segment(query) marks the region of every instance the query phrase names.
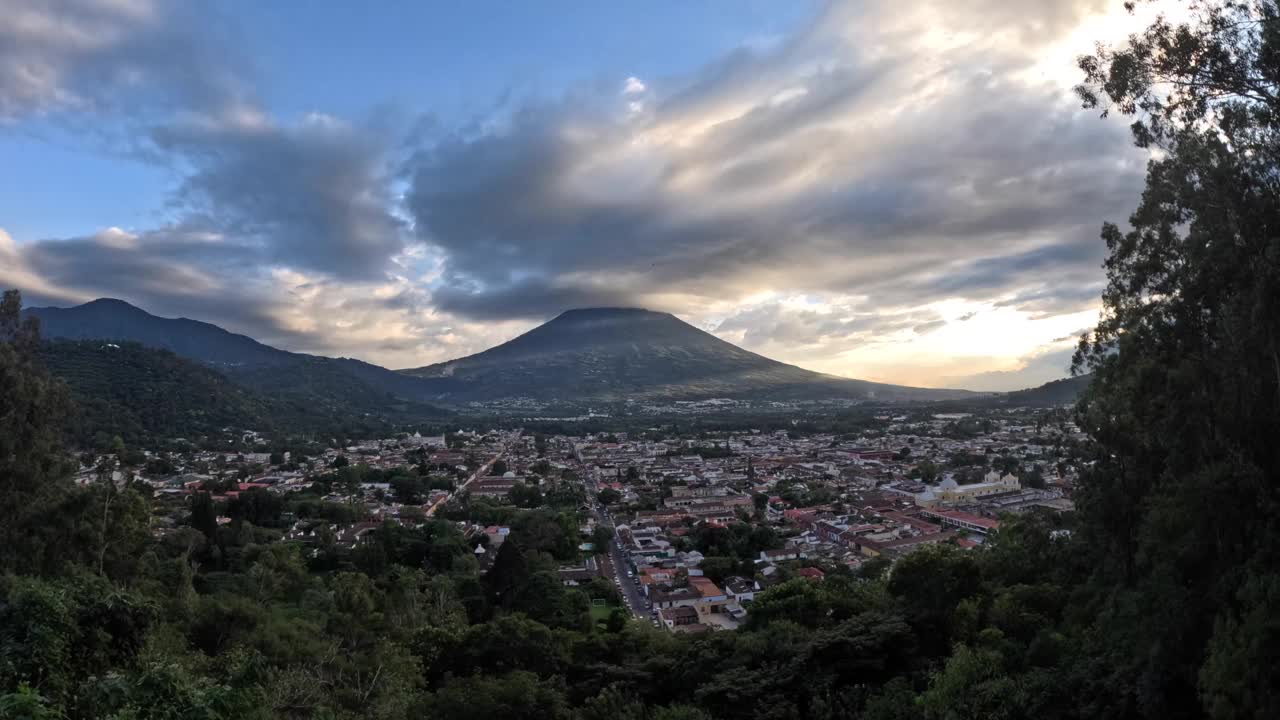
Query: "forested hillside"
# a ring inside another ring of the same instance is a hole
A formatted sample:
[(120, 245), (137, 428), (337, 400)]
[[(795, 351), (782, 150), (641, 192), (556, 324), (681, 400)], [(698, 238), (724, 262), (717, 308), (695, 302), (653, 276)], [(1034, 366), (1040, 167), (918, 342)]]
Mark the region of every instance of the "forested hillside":
[(221, 434), (224, 429), (267, 429), (269, 405), (216, 371), (181, 358), (168, 351), (145, 348), (135, 343), (110, 343), (103, 341), (57, 341), (44, 344), (40, 359), (56, 377), (66, 382), (76, 405), (70, 419), (70, 438), (87, 447), (109, 447), (112, 436), (117, 436), (130, 445), (153, 447), (168, 438), (186, 438), (194, 441), (205, 435)]
[(55, 340), (43, 343), (40, 358), (53, 375), (66, 383), (75, 406), (66, 421), (69, 441), (85, 449), (107, 449), (118, 436), (127, 446), (157, 448), (181, 438), (197, 446), (220, 445), (250, 429), (278, 437), (347, 438), (390, 435), (406, 424), (440, 419), (441, 412), (429, 406), (396, 399), (375, 390), (323, 360), (317, 360), (315, 369), (301, 373), (282, 366), (267, 366), (241, 371), (230, 377), (206, 365), (179, 357), (170, 351), (127, 342)]

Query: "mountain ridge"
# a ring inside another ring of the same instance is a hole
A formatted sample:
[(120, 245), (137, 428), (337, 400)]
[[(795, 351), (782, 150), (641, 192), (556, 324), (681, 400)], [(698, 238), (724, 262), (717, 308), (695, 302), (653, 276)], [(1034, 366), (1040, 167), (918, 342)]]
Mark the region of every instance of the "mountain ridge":
[(573, 308), (513, 339), (473, 355), (424, 366), (396, 371), (355, 359), (287, 352), (198, 319), (159, 317), (121, 300), (104, 298), (71, 308), (37, 307), (23, 311), (40, 319), (49, 337), (77, 340), (124, 340), (169, 350), (180, 356), (216, 366), (249, 388), (307, 396), (322, 389), (326, 407), (351, 402), (353, 407), (368, 407), (371, 399), (469, 406), (524, 398), (545, 402), (658, 402), (720, 398), (770, 402), (876, 401), (881, 402), (960, 400), (985, 396), (967, 391), (899, 386), (818, 373), (748, 351), (667, 313), (632, 307)]
[(297, 354), (275, 348), (242, 334), (234, 333), (211, 323), (191, 318), (162, 318), (123, 300), (112, 298), (99, 298), (80, 305), (67, 308), (49, 306), (25, 308), (23, 314), (39, 317), (44, 335), (72, 340), (125, 339), (147, 346), (165, 348), (178, 355), (208, 363), (233, 365), (284, 363)]
[[(24, 316), (38, 317), (45, 338), (68, 340), (104, 340), (134, 342), (147, 347), (168, 350), (178, 356), (209, 365), (252, 390), (292, 397), (295, 402), (308, 402), (329, 408), (348, 406), (355, 412), (369, 412), (376, 409), (371, 403), (393, 404), (397, 398), (422, 405), (432, 393), (425, 384), (415, 383), (390, 370), (347, 358), (331, 358), (281, 350), (199, 319), (159, 317), (122, 300), (103, 298), (70, 308), (36, 307), (23, 309)], [(418, 406), (417, 411), (431, 414), (433, 409)]]
[(639, 308), (574, 308), (504, 343), (472, 355), (399, 372), (419, 378), (439, 380), (486, 397), (523, 396), (536, 398), (569, 395), (615, 401), (630, 399), (678, 400), (717, 397), (774, 400), (918, 400), (949, 399), (972, 395), (966, 391), (913, 388), (828, 375), (811, 371), (748, 351), (685, 322), (672, 314)]

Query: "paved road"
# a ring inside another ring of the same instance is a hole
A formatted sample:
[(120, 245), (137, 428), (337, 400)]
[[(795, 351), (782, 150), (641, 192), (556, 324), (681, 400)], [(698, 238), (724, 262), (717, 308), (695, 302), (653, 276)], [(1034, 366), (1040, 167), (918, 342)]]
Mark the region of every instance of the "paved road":
[(610, 563), (618, 580), (618, 585), (626, 605), (637, 618), (652, 618), (652, 612), (647, 605), (644, 594), (632, 578), (627, 576), (626, 571), (628, 566), (622, 553), (614, 543), (609, 548)]
[[(633, 577), (628, 577), (629, 565), (617, 542), (616, 530), (614, 539), (608, 547), (605, 559), (605, 572), (610, 575), (618, 588), (626, 606), (636, 618), (649, 620), (653, 618), (652, 610), (647, 606), (644, 594)], [(592, 512), (598, 522), (610, 527), (614, 525), (612, 517), (608, 515), (607, 509), (596, 499), (599, 488), (597, 478), (588, 476), (584, 481)]]

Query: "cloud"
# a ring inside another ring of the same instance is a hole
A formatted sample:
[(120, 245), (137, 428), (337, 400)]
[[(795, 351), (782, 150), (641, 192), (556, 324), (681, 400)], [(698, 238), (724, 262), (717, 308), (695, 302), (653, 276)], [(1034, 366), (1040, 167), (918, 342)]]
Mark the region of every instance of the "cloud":
[(63, 112), (104, 113), (153, 106), (199, 108), (219, 107), (244, 101), (247, 90), (241, 78), (245, 71), (234, 54), (218, 50), (231, 46), (227, 25), (196, 6), (147, 0), (0, 0), (0, 103), (0, 122)]
[(634, 95), (644, 93), (646, 89), (646, 85), (638, 78), (631, 76), (626, 79), (622, 93), (625, 95)]
[[(375, 121), (364, 127), (316, 112), (293, 122), (276, 119), (257, 102), (231, 30), (204, 7), (135, 0), (36, 2), (0, 1), (0, 121), (18, 122), (46, 116), (70, 127), (93, 127), (93, 135), (126, 137), (130, 158), (166, 166), (180, 179), (155, 226), (126, 230), (114, 227), (80, 237), (35, 239), (0, 237), (0, 285), (24, 288), (29, 304), (72, 304), (103, 296), (119, 297), (164, 316), (182, 315), (207, 320), (293, 350), (358, 355), (411, 365), (424, 357), (442, 359), (491, 336), (487, 331), (435, 314), (417, 280), (425, 260), (413, 254), (390, 187), (396, 130)], [(88, 153), (105, 149), (89, 141)]]
[(22, 288), (26, 305), (72, 305), (100, 297), (120, 298), (166, 318), (181, 316), (210, 322), (275, 346), (299, 352), (360, 357), (399, 367), (416, 366), (477, 352), (524, 329), (520, 324), (462, 322), (432, 308), (429, 293), (420, 286), (404, 258), (378, 280), (355, 281), (276, 267), (265, 260), (267, 251), (197, 228), (174, 226), (135, 234), (113, 229), (90, 236), (16, 243), (0, 229), (0, 287)]
[(1019, 359), (1015, 370), (989, 371), (967, 375), (944, 378), (943, 383), (952, 387), (960, 387), (977, 391), (1006, 391), (1037, 387), (1048, 382), (1062, 379), (1069, 376), (1073, 352), (1073, 348), (1043, 350)]
[(809, 349), (820, 348), (830, 349), (880, 341), (907, 333), (924, 334), (945, 325), (946, 321), (932, 311), (900, 310), (869, 307), (859, 310), (855, 303), (824, 303), (816, 307), (774, 300), (739, 309), (713, 326), (713, 332), (754, 349), (774, 353), (787, 347)]
[(204, 120), (160, 127), (151, 133), (155, 146), (191, 169), (171, 200), (187, 222), (202, 224), (219, 233), (257, 247), (264, 262), (323, 272), (338, 278), (369, 279), (380, 277), (393, 257), (405, 249), (404, 221), (397, 219), (384, 165), (389, 148), (374, 133), (323, 115), (310, 115), (295, 125), (283, 126), (261, 117)]
[(1096, 284), (1103, 248), (1096, 238), (1100, 218), (1122, 216), (1135, 199), (1145, 159), (1130, 148), (1124, 129), (1079, 112), (1062, 87), (1023, 77), (1041, 49), (1094, 8), (1096, 3), (1045, 2), (1033, 23), (1022, 7), (993, 2), (926, 4), (952, 22), (945, 37), (932, 37), (915, 13), (896, 16), (897, 3), (871, 3), (860, 12), (840, 3), (801, 34), (768, 51), (739, 51), (688, 79), (649, 83), (644, 113), (611, 110), (607, 99), (532, 103), (486, 132), (449, 135), (418, 153), (411, 162), (407, 203), (421, 238), (443, 252), (442, 307), (472, 317), (537, 318), (603, 296), (615, 303), (650, 305), (658, 298), (679, 298), (683, 310), (739, 301), (764, 290), (865, 296), (882, 305), (924, 304), (948, 298), (1032, 297), (1047, 313), (1082, 282)]
[[(57, 113), (61, 121), (106, 127), (123, 123), (114, 140), (126, 139), (129, 156), (163, 166), (181, 178), (164, 209), (164, 226), (137, 231), (148, 238), (149, 255), (136, 255), (141, 277), (152, 264), (186, 258), (165, 256), (170, 251), (188, 252), (189, 245), (158, 241), (159, 236), (196, 232), (221, 238), (211, 271), (268, 265), (312, 271), (347, 280), (376, 281), (407, 245), (406, 222), (397, 216), (390, 171), (396, 131), (373, 122), (367, 128), (316, 112), (292, 122), (275, 118), (255, 100), (249, 73), (236, 58), (244, 55), (231, 43), (236, 33), (207, 8), (146, 0), (67, 0), (48, 2), (0, 1), (0, 119)], [(110, 136), (110, 129), (95, 129), (93, 135)]]
[(64, 304), (112, 294), (159, 313), (197, 316), (293, 349), (353, 355), (397, 366), (419, 365), (483, 349), (569, 307), (629, 304), (671, 311), (750, 348), (826, 371), (908, 383), (977, 377), (977, 368), (1037, 358), (1056, 336), (1087, 323), (1101, 289), (1099, 222), (1126, 216), (1138, 196), (1145, 157), (1131, 148), (1124, 128), (1079, 111), (1063, 84), (1043, 73), (1043, 63), (1100, 8), (1101, 0), (986, 0), (832, 3), (804, 29), (776, 43), (738, 50), (681, 77), (638, 77), (541, 98), (455, 128), (430, 115), (406, 129), (315, 115), (276, 118), (256, 96), (251, 67), (229, 64), (234, 33), (202, 7), (129, 0), (43, 2), (0, 0), (0, 121), (75, 116), (145, 128), (136, 148), (180, 177), (155, 225), (56, 239), (0, 237), (0, 280)]

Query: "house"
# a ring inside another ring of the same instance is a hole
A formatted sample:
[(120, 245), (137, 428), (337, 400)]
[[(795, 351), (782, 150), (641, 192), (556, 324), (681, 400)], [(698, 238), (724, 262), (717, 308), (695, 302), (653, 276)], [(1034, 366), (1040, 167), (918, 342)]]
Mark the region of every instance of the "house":
[(753, 580), (737, 576), (726, 578), (724, 583), (726, 593), (731, 599), (740, 604), (750, 602), (754, 600), (755, 595), (760, 589), (759, 583)]
[(679, 625), (694, 625), (698, 624), (698, 612), (690, 607), (664, 607), (664, 609), (658, 611), (658, 618), (662, 619), (662, 623), (669, 628), (675, 628)]
[(809, 557), (807, 551), (798, 547), (791, 547), (782, 549), (761, 551), (759, 560), (756, 562), (769, 563), (775, 563), (801, 559)]
[(468, 486), (468, 490), (473, 497), (484, 497), (505, 498), (520, 479), (513, 477), (487, 477), (476, 479)]
[(999, 521), (962, 511), (929, 509), (923, 510), (921, 514), (938, 520), (944, 527), (948, 527), (971, 531), (985, 535), (998, 530), (1000, 525)]
[(821, 569), (814, 567), (805, 567), (797, 570), (796, 572), (797, 576), (816, 582), (820, 582), (825, 578), (825, 574)]
[(488, 543), (490, 547), (497, 548), (502, 544), (510, 533), (510, 528), (503, 526), (490, 526), (483, 529), (484, 536), (488, 538)]
[(723, 605), (728, 601), (728, 597), (711, 579), (700, 576), (693, 576), (688, 578), (690, 589), (698, 595), (698, 600), (694, 605), (698, 613), (703, 615), (723, 612)]
[(650, 594), (654, 608), (667, 609), (678, 607), (692, 607), (700, 602), (702, 598), (701, 594), (689, 588), (683, 588), (670, 591), (653, 590)]

